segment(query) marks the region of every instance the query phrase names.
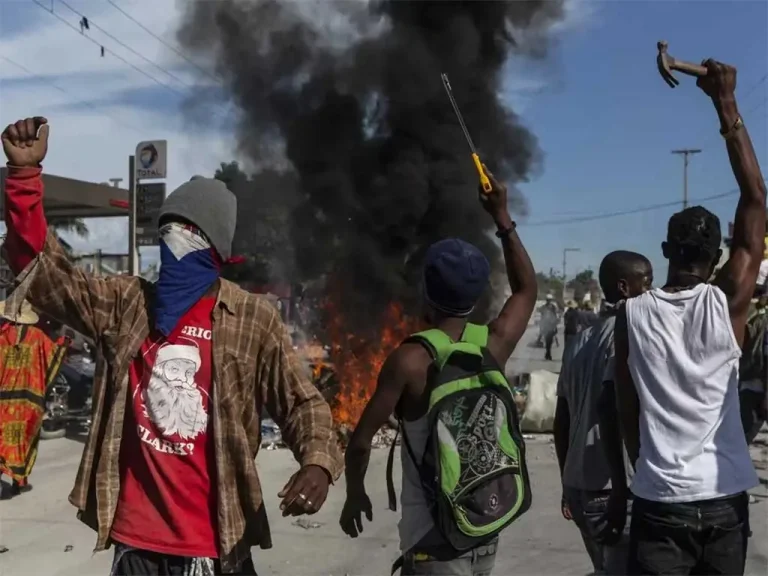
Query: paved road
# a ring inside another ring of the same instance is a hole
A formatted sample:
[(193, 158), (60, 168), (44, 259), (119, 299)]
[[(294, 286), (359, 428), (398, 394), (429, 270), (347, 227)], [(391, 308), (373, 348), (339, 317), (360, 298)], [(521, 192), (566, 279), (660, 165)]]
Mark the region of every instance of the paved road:
[(532, 372), (536, 370), (547, 370), (553, 372), (559, 372), (560, 370), (564, 341), (563, 328), (560, 326), (556, 343), (559, 342), (559, 346), (553, 346), (552, 353), (553, 357), (553, 361), (544, 361), (545, 351), (544, 347), (535, 347), (535, 345), (539, 332), (538, 326), (530, 326), (526, 332), (514, 352), (507, 366), (507, 372), (516, 373)]
[[(390, 563), (398, 555), (397, 514), (386, 510), (385, 466), (387, 450), (377, 449), (372, 457), (367, 485), (374, 505), (374, 520), (358, 540), (349, 540), (340, 530), (337, 524), (344, 496), (343, 484), (333, 488), (324, 509), (310, 520), (318, 526), (303, 528), (278, 515), (276, 494), (296, 467), (289, 452), (284, 450), (262, 451), (257, 460), (266, 496), (266, 501), (274, 534), (275, 547), (269, 551), (253, 550), (257, 568), (262, 576), (300, 576), (388, 575)], [(82, 446), (77, 440), (62, 439), (42, 442), (39, 460), (31, 477), (35, 490), (12, 500), (0, 502), (0, 542), (10, 550), (0, 555), (0, 575), (91, 576), (108, 574), (112, 552), (92, 554), (95, 534), (75, 519), (75, 511), (66, 500), (73, 483)], [(495, 574), (518, 576), (540, 574), (584, 575), (588, 573), (590, 566), (575, 527), (561, 518), (559, 511), (558, 473), (552, 443), (546, 435), (529, 441), (529, 463), (534, 494), (533, 508), (503, 534)], [(751, 506), (754, 536), (751, 542), (748, 574), (765, 575), (768, 571), (768, 531), (766, 524), (768, 496), (764, 485), (755, 490), (759, 502)]]
[[(305, 528), (279, 516), (277, 493), (296, 468), (290, 453), (284, 450), (262, 451), (257, 459), (276, 546), (269, 551), (253, 550), (257, 567), (261, 576), (301, 576), (388, 575), (390, 564), (398, 555), (397, 514), (386, 510), (385, 470), (387, 450), (377, 449), (372, 456), (367, 485), (374, 507), (374, 520), (358, 540), (350, 540), (340, 530), (337, 524), (344, 497), (343, 482), (333, 488), (322, 511), (309, 520), (314, 523)], [(42, 442), (39, 458), (32, 476), (34, 491), (9, 501), (0, 501), (0, 543), (10, 550), (0, 555), (0, 576), (33, 575), (60, 576), (103, 576), (109, 573), (111, 551), (93, 555), (94, 533), (77, 521), (67, 496), (73, 484), (82, 446), (76, 439), (63, 439)], [(538, 436), (528, 442), (528, 461), (534, 493), (533, 505), (530, 511), (503, 534), (494, 574), (521, 576), (539, 574), (583, 575), (591, 569), (576, 528), (561, 518), (559, 511), (559, 475), (550, 436)], [(768, 459), (768, 449), (765, 436), (753, 453), (765, 483), (754, 491), (758, 501), (751, 508), (754, 537), (750, 544), (748, 574), (761, 575), (768, 573), (768, 472), (764, 469)], [(545, 369), (559, 372), (559, 362), (544, 362), (544, 349), (529, 347), (538, 334), (535, 328), (528, 331), (511, 362), (510, 368), (517, 372)], [(563, 347), (553, 350), (558, 360)]]

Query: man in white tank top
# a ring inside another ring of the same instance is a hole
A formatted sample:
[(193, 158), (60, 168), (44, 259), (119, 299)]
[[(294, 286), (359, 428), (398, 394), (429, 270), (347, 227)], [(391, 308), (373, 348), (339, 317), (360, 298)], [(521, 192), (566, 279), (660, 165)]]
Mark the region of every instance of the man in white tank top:
[(628, 567), (629, 574), (743, 574), (749, 533), (749, 511), (746, 491), (758, 484), (741, 424), (738, 395), (738, 366), (751, 298), (762, 257), (766, 224), (765, 185), (752, 145), (735, 100), (736, 71), (733, 67), (707, 60), (707, 75), (698, 80), (698, 86), (713, 100), (734, 173), (741, 192), (736, 212), (730, 258), (711, 284), (707, 283), (720, 259), (721, 232), (718, 217), (701, 207), (688, 208), (670, 218), (667, 239), (661, 247), (670, 263), (666, 285), (627, 302), (625, 309), (618, 314), (615, 337), (616, 355), (616, 387), (624, 442), (636, 469), (631, 488), (634, 495)]
[[(405, 342), (389, 355), (380, 371), (376, 390), (366, 407), (345, 452), (347, 497), (340, 521), (343, 531), (354, 539), (363, 529), (363, 515), (372, 520), (372, 505), (365, 492), (364, 481), (374, 435), (395, 411), (403, 423), (404, 432), (414, 453), (412, 458), (405, 450), (402, 455), (403, 478), (401, 498), (402, 517), (399, 526), (402, 556), (393, 568), (393, 573), (400, 566), (402, 576), (489, 576), (494, 565), (497, 540), (461, 553), (451, 550), (436, 528), (432, 515), (432, 507), (423, 490), (416, 460), (422, 458), (429, 432), (426, 417), (430, 391), (427, 387), (427, 373), (433, 359), (421, 343)], [(457, 239), (444, 239), (432, 245), (425, 256), (423, 292), (426, 303), (425, 321), (430, 327), (440, 329), (454, 341), (460, 340), (469, 316), (489, 285), (490, 265), (482, 252), (472, 245)], [(491, 193), (480, 192), (480, 201), (496, 223), (512, 294), (503, 307), (499, 316), (489, 324), (487, 348), (500, 367), (504, 366), (527, 328), (537, 297), (535, 271), (508, 212), (506, 188), (488, 173), (492, 186)]]

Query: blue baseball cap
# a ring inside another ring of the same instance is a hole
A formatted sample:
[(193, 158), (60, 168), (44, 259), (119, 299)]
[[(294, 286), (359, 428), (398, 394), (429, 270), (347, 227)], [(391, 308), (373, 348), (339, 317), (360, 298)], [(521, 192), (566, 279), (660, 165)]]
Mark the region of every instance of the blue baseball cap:
[(456, 238), (448, 238), (435, 243), (426, 251), (423, 275), (425, 298), (437, 310), (453, 316), (465, 316), (469, 315), (489, 283), (490, 273), (490, 265), (486, 257), (476, 246)]

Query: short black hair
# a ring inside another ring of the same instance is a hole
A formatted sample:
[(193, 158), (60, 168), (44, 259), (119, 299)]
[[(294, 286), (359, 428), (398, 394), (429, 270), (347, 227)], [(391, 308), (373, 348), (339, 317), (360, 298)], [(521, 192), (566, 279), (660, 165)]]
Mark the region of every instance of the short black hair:
[(629, 278), (641, 271), (641, 268), (646, 269), (651, 268), (651, 264), (647, 257), (635, 252), (619, 250), (610, 253), (603, 258), (599, 270), (599, 282), (606, 299), (610, 303), (614, 304), (621, 300), (622, 296), (618, 290), (618, 284), (619, 280)]
[(694, 206), (683, 210), (673, 215), (669, 220), (667, 238), (668, 249), (665, 254), (672, 263), (685, 267), (707, 265), (711, 264), (718, 254), (722, 240), (721, 228), (719, 218), (713, 213), (701, 206)]

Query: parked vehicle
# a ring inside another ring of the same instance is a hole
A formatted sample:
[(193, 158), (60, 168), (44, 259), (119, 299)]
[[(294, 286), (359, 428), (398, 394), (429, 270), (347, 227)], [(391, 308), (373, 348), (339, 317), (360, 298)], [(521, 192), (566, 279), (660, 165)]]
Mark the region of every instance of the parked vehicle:
[(65, 360), (54, 382), (49, 388), (46, 395), (46, 408), (40, 434), (41, 439), (49, 439), (60, 438), (66, 435), (68, 430), (75, 429), (79, 432), (87, 432), (91, 424), (91, 415), (92, 391), (95, 365), (88, 355), (70, 355)]

